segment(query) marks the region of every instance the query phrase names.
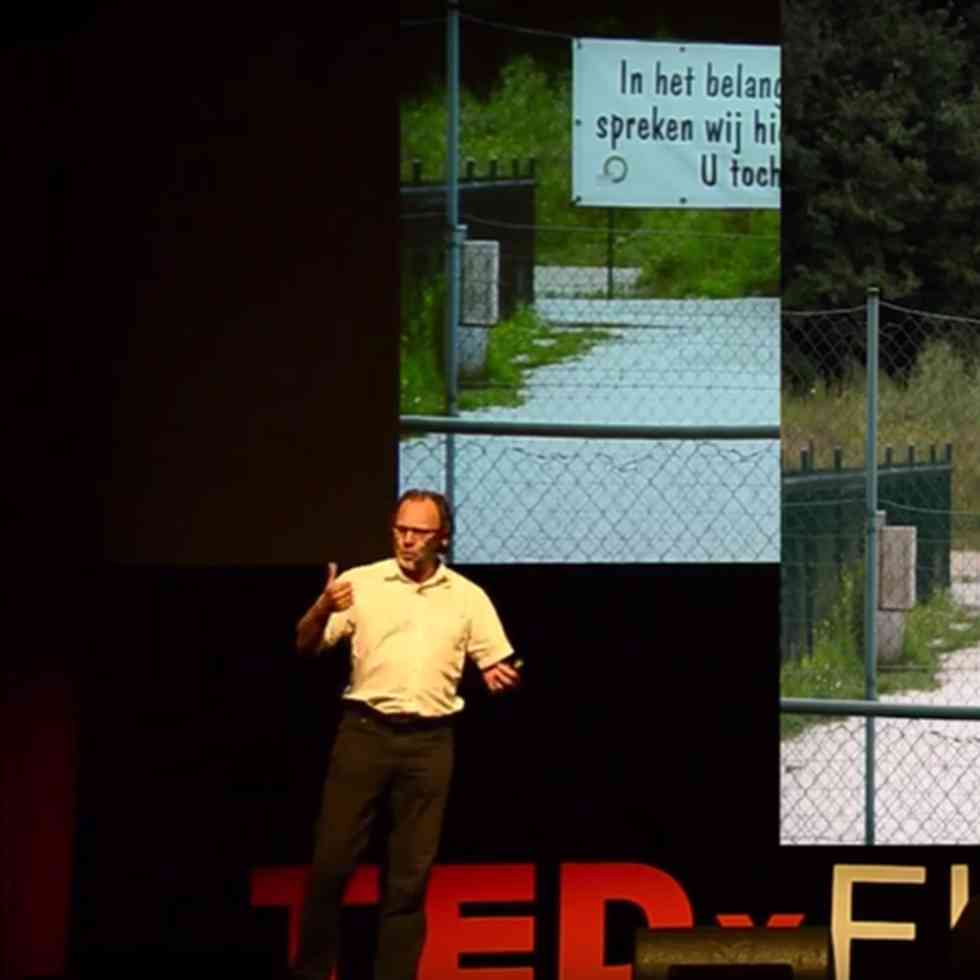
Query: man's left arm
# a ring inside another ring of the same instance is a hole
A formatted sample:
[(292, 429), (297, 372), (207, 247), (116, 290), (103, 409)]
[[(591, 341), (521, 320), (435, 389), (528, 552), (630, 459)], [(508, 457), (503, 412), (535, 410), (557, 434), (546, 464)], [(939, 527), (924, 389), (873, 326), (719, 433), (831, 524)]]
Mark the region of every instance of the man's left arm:
[(489, 690), (493, 693), (498, 693), (517, 686), (520, 682), (520, 675), (515, 666), (501, 662), (481, 671), (484, 682)]
[(467, 653), (481, 672), (485, 684), (492, 693), (497, 693), (516, 687), (520, 682), (520, 675), (515, 666), (503, 662), (515, 652), (507, 637), (495, 608), (483, 589), (476, 588), (473, 595), (470, 619), (470, 634)]

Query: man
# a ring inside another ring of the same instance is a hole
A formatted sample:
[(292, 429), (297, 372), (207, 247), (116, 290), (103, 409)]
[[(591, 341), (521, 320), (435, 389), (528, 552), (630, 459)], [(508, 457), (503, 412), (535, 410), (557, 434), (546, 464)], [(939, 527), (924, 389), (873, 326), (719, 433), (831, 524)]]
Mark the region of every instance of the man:
[(475, 661), (490, 692), (504, 691), (520, 682), (516, 668), (501, 662), (514, 653), (486, 592), (441, 562), (452, 532), (452, 515), (446, 499), (433, 491), (409, 490), (396, 503), (392, 524), (394, 558), (351, 569), (339, 576), (330, 562), (324, 591), (297, 624), (297, 651), (313, 655), (348, 637), (351, 642), (352, 678), (344, 694), (344, 712), (330, 759), (294, 971), (298, 980), (322, 980), (336, 963), (341, 903), (345, 884), (367, 842), (375, 814), (382, 805), (388, 805), (391, 821), (382, 886), (375, 980), (408, 980), (415, 977), (425, 937), (424, 903), (426, 883), (437, 849), (454, 756), (452, 722), (464, 704), (457, 691), (466, 655)]

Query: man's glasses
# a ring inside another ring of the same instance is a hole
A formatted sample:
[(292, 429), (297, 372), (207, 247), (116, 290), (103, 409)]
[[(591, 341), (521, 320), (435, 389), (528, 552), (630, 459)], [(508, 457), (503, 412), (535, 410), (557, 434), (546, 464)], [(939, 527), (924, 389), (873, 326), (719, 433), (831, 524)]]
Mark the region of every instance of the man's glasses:
[(392, 526), (394, 531), (399, 537), (405, 537), (410, 534), (426, 539), (438, 533), (442, 528), (421, 528), (396, 524)]

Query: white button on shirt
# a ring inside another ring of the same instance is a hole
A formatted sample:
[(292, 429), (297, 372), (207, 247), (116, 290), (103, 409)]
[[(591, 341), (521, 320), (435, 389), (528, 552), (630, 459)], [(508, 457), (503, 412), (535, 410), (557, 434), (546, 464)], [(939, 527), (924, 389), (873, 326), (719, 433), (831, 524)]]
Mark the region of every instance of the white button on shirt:
[(514, 653), (486, 591), (441, 563), (434, 575), (421, 584), (406, 577), (394, 558), (346, 570), (337, 579), (353, 584), (353, 606), (331, 615), (326, 624), (320, 650), (336, 645), (343, 637), (351, 640), (352, 676), (343, 697), (359, 700), (380, 711), (417, 714), (428, 717), (457, 713), (464, 705), (456, 690), (468, 655), (482, 671)]

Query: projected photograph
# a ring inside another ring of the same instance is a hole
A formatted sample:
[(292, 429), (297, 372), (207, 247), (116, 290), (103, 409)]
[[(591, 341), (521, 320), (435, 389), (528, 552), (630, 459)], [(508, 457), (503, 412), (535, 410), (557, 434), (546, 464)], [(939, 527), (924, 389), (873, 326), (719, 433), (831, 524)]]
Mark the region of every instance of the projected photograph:
[(909, 2), (869, 9), (865, 18), (826, 2), (787, 3), (782, 24), (788, 95), (782, 124), (793, 137), (784, 147), (782, 443), (784, 452), (781, 629), (781, 842), (790, 845), (976, 845), (980, 839), (980, 709), (980, 412), (976, 371), (980, 339), (980, 297), (973, 230), (980, 159), (974, 139), (980, 111), (976, 96), (980, 31), (977, 19)]
[[(609, 36), (565, 34), (509, 32), (464, 14), (446, 73), (408, 85), (401, 98), (401, 426), (400, 487), (435, 486), (453, 497), (458, 520), (453, 559), (464, 562), (672, 563), (777, 562), (780, 550), (780, 298), (779, 230), (781, 84), (779, 46), (678, 39), (648, 23), (594, 24)], [(421, 21), (404, 36), (433, 28)]]

